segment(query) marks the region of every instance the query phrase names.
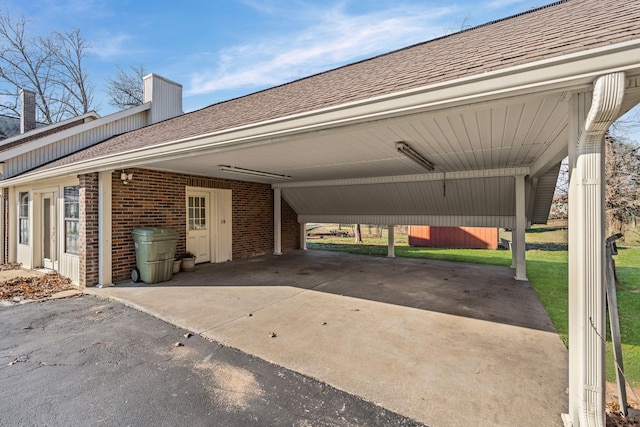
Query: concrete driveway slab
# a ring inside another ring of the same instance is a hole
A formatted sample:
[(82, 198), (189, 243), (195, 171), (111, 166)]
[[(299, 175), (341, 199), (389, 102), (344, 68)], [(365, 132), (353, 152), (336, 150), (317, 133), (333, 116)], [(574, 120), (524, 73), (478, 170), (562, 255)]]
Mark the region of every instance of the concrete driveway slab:
[(515, 281), (509, 268), (409, 259), (392, 259), (313, 251), (298, 251), (278, 257), (264, 257), (258, 260), (199, 266), (195, 273), (180, 273), (172, 281), (150, 286), (122, 283), (115, 287), (89, 291), (121, 300), (204, 336), (325, 382), (431, 426), (561, 426), (560, 414), (566, 410), (567, 362), (566, 350), (528, 283)]

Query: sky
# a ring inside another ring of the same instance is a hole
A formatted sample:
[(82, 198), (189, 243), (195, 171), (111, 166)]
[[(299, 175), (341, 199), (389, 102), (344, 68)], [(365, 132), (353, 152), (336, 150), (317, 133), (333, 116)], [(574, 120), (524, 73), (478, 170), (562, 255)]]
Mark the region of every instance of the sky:
[(35, 34), (78, 29), (91, 46), (85, 65), (94, 84), (98, 113), (102, 115), (116, 112), (108, 103), (105, 88), (107, 79), (113, 75), (118, 66), (125, 68), (142, 64), (147, 71), (160, 75), (183, 85), (183, 109), (188, 112), (213, 104), (411, 45), (549, 4), (552, 0), (291, 0), (33, 0), (0, 0), (0, 10), (14, 17), (24, 17), (29, 20), (29, 27)]

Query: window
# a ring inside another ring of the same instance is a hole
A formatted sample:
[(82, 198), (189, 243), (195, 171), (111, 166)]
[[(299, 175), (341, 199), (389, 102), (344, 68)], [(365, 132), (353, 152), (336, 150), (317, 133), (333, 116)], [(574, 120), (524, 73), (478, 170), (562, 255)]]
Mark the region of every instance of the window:
[(29, 245), (29, 192), (20, 192), (19, 195), (18, 213), (19, 221), (19, 244)]
[(64, 219), (65, 241), (65, 252), (71, 254), (79, 254), (79, 186), (64, 187)]
[(206, 230), (206, 198), (198, 196), (188, 196), (188, 213), (189, 229), (190, 231), (199, 230)]

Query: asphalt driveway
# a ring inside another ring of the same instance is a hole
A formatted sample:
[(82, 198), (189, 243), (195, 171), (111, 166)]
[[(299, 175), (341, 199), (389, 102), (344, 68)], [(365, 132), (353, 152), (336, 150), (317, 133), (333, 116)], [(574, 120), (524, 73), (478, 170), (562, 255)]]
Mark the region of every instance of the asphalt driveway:
[(88, 296), (0, 307), (0, 426), (126, 426), (285, 426), (412, 426), (421, 424), (313, 379), (239, 351), (196, 336), (185, 337), (185, 331), (146, 314), (116, 303)]

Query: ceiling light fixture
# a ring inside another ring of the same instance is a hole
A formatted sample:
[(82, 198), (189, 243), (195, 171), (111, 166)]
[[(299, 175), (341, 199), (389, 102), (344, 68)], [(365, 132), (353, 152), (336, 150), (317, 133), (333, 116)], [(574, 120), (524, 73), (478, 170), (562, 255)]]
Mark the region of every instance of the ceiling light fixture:
[(427, 159), (419, 153), (415, 151), (412, 147), (403, 141), (395, 142), (396, 150), (423, 167), (432, 172), (435, 168), (434, 164)]
[(282, 180), (291, 180), (292, 177), (285, 175), (247, 169), (226, 165), (219, 165), (219, 170), (222, 171), (228, 172), (250, 176), (266, 178)]

